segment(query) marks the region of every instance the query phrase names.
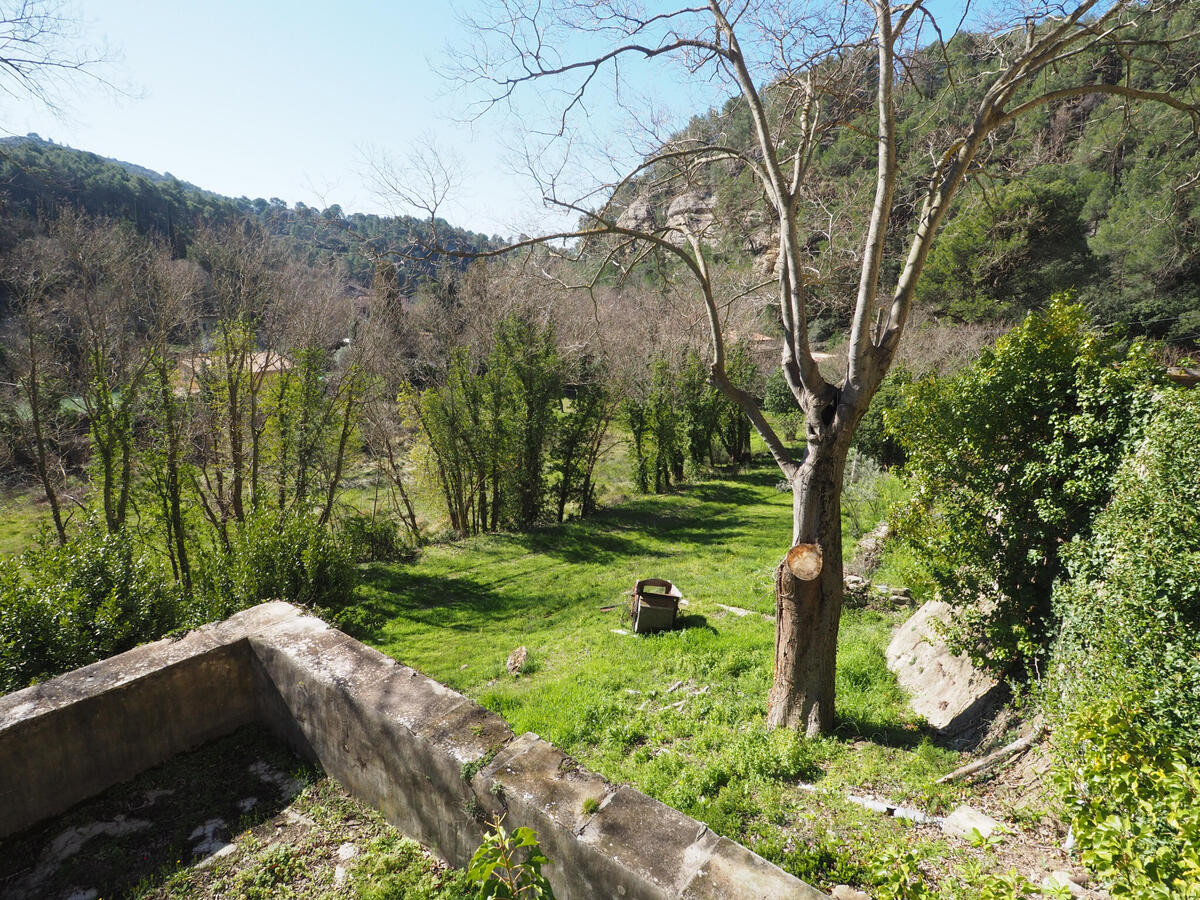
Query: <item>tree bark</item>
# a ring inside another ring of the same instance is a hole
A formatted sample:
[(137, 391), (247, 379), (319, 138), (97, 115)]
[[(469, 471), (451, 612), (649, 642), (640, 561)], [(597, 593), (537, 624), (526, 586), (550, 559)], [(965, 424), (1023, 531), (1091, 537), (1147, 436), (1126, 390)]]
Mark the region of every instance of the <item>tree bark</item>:
[(785, 559), (776, 571), (776, 625), (774, 679), (768, 702), (768, 726), (800, 729), (810, 736), (830, 731), (834, 721), (836, 647), (843, 597), (841, 530), (841, 504), (842, 480), (849, 444), (844, 432), (828, 442), (817, 443), (810, 440), (807, 456), (792, 478), (794, 524), (792, 545), (811, 544), (819, 546), (822, 561), (814, 579), (808, 571), (793, 572)]

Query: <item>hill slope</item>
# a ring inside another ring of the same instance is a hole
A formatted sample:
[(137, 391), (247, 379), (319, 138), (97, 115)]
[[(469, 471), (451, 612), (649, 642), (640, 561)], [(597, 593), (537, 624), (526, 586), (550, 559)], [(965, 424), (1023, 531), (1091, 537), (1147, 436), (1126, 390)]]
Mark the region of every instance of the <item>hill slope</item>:
[[(63, 146), (33, 135), (0, 139), (0, 197), (8, 214), (33, 215), (67, 206), (91, 215), (129, 221), (142, 233), (154, 233), (170, 241), (176, 253), (182, 255), (198, 227), (233, 224), (247, 217), (261, 222), (269, 232), (283, 239), (296, 257), (315, 264), (336, 259), (345, 265), (350, 280), (366, 287), (375, 276), (371, 251), (412, 246), (429, 231), (429, 223), (412, 217), (383, 217), (371, 214), (344, 214), (337, 204), (321, 211), (298, 202), (291, 208), (279, 198), (230, 198), (138, 165)], [(488, 237), (439, 222), (439, 237), (456, 249), (479, 250), (491, 245)], [(407, 261), (395, 275), (400, 292), (409, 293), (422, 276), (431, 275), (436, 259)]]

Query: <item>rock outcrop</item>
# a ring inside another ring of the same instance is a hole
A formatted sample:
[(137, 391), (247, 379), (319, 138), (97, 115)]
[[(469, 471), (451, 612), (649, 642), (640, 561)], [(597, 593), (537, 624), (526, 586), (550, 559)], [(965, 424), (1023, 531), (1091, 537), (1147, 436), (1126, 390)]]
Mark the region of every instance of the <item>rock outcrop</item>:
[(996, 701), (1003, 685), (975, 667), (965, 654), (951, 655), (934, 623), (946, 620), (950, 613), (949, 605), (940, 601), (929, 601), (920, 607), (895, 633), (886, 653), (888, 666), (897, 676), (899, 683), (913, 695), (910, 706), (934, 727), (947, 733), (956, 735), (972, 730)]

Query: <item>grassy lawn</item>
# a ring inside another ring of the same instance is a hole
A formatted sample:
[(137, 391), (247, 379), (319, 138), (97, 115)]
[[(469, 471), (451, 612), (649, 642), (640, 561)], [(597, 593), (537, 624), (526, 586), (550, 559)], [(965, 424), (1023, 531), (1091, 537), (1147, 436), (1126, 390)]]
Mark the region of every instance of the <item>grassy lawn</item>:
[(38, 533), (43, 527), (52, 529), (50, 510), (40, 489), (30, 486), (0, 488), (0, 557), (14, 556), (23, 552), (33, 544)]
[[(761, 466), (738, 477), (693, 484), (671, 495), (639, 498), (585, 520), (523, 534), (492, 535), (431, 546), (412, 564), (374, 565), (366, 569), (357, 604), (341, 617), (344, 626), (380, 649), (467, 694), (505, 717), (518, 732), (533, 730), (612, 780), (627, 782), (709, 824), (800, 876), (827, 886), (839, 882), (877, 884), (873, 866), (888, 854), (917, 846), (943, 870), (964, 856), (931, 829), (916, 830), (845, 801), (847, 789), (943, 813), (957, 803), (962, 791), (932, 784), (961, 761), (958, 753), (939, 747), (908, 709), (883, 656), (891, 630), (907, 611), (845, 610), (839, 643), (838, 722), (835, 736), (813, 741), (764, 727), (773, 651), (773, 566), (789, 544), (791, 494), (777, 491), (778, 472)], [(652, 636), (626, 635), (628, 592), (638, 577), (667, 577), (679, 585), (688, 601), (681, 630)], [(529, 648), (526, 669), (518, 679), (506, 674), (505, 659), (518, 645)]]

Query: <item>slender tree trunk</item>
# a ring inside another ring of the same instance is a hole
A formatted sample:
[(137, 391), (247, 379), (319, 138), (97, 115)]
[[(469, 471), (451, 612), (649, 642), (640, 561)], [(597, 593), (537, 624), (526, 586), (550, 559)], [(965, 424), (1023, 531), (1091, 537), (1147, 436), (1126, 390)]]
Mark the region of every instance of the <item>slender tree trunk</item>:
[(803, 731), (810, 736), (830, 731), (834, 720), (836, 644), (843, 599), (841, 528), (841, 503), (842, 479), (849, 446), (849, 433), (844, 431), (824, 443), (809, 442), (807, 457), (792, 479), (794, 523), (793, 542), (794, 555), (801, 556), (805, 545), (819, 547), (819, 564), (819, 571), (804, 571), (802, 565), (788, 565), (793, 553), (779, 565), (776, 575), (777, 607), (774, 682), (769, 695), (768, 724), (773, 727), (788, 727)]
[[(357, 410), (358, 390), (357, 385), (352, 382), (346, 386), (342, 423), (333, 471), (330, 477), (324, 505), (319, 518), (319, 524), (324, 525), (329, 521), (336, 496), (336, 492), (341, 480), (346, 454), (354, 424), (355, 414)], [(348, 378), (355, 379), (354, 374)]]
[(24, 384), (31, 411), (31, 423), (33, 431), (35, 456), (38, 473), (46, 497), (51, 509), (52, 517), (60, 546), (67, 545), (67, 537), (56, 489), (50, 475), (47, 443), (41, 415), (42, 411), (39, 381), (40, 376), (35, 344), (31, 337), (29, 344), (30, 352), (30, 366), (28, 379)]
[(186, 596), (190, 597), (192, 589), (190, 565), (182, 513), (182, 483), (180, 460), (182, 453), (180, 434), (180, 422), (177, 413), (176, 400), (172, 391), (170, 371), (165, 364), (159, 369), (160, 402), (163, 413), (163, 425), (166, 441), (164, 505), (167, 513), (168, 531), (168, 543), (173, 546), (173, 556), (177, 561), (179, 579)]

